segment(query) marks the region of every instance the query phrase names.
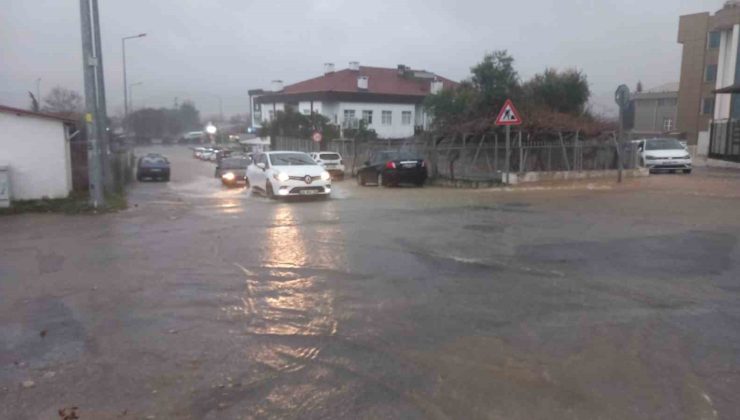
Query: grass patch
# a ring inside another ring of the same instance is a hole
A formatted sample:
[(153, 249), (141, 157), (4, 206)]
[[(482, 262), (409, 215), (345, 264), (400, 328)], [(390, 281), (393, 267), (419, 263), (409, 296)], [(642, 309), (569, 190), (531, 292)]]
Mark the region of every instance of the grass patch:
[(20, 200), (11, 202), (10, 208), (0, 208), (0, 215), (10, 215), (28, 213), (52, 213), (75, 214), (94, 214), (114, 212), (127, 208), (127, 201), (124, 193), (110, 194), (106, 196), (106, 207), (95, 209), (89, 204), (89, 197), (87, 193), (72, 192), (68, 198), (58, 199)]

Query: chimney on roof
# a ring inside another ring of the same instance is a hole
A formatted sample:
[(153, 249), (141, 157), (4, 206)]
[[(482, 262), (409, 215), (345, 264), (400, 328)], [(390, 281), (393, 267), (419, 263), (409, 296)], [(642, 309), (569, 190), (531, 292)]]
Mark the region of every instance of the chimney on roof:
[(357, 85), (358, 89), (363, 90), (368, 90), (369, 81), (369, 77), (367, 76), (359, 76), (357, 80)]
[(279, 92), (283, 90), (283, 81), (281, 80), (273, 80), (271, 83), (271, 90), (274, 92)]
[(443, 83), (442, 81), (435, 78), (431, 83), (430, 90), (431, 94), (436, 94), (440, 93), (443, 89)]
[(402, 64), (399, 64), (397, 67), (399, 76), (404, 76), (406, 72), (408, 69), (409, 68)]
[(356, 61), (353, 61), (349, 62), (349, 69), (353, 71), (359, 71), (360, 69), (360, 63)]
[(335, 71), (335, 67), (334, 63), (325, 63), (324, 66), (324, 75), (332, 73)]

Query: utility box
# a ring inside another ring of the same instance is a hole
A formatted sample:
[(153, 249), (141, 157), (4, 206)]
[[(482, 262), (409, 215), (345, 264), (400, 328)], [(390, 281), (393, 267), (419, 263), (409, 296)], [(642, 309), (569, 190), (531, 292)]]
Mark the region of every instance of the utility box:
[(10, 206), (10, 195), (11, 190), (10, 179), (10, 169), (8, 165), (0, 163), (0, 208), (5, 208)]

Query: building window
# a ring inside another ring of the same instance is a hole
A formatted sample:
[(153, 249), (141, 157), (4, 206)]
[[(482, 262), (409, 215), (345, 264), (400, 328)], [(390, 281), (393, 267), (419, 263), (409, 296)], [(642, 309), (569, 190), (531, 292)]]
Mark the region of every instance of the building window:
[(364, 122), (368, 125), (371, 125), (373, 122), (373, 111), (371, 110), (365, 110), (363, 111), (362, 112), (362, 118)]
[(677, 99), (675, 98), (667, 98), (665, 99), (658, 99), (657, 104), (660, 107), (672, 106), (676, 106), (677, 104)]
[(357, 128), (356, 124), (355, 111), (356, 110), (349, 109), (345, 109), (343, 112), (343, 127), (348, 129)]
[(704, 98), (702, 101), (702, 115), (712, 115), (714, 111), (714, 106), (715, 102), (714, 98)]
[(392, 125), (392, 111), (384, 111), (386, 110), (382, 111), (382, 125)]
[(403, 111), (402, 114), (402, 125), (411, 125), (411, 120), (412, 112), (410, 111)]
[(274, 120), (275, 115), (275, 111), (273, 110), (269, 110), (268, 115), (269, 115), (269, 119), (270, 121)]
[(663, 131), (665, 132), (669, 132), (673, 130), (673, 119), (667, 117), (663, 119)]
[(711, 32), (709, 32), (708, 37), (708, 41), (707, 48), (710, 49), (716, 49), (720, 47), (721, 32), (715, 31)]
[(717, 73), (717, 65), (715, 64), (711, 64), (706, 67), (705, 74), (705, 82), (712, 82), (716, 81)]

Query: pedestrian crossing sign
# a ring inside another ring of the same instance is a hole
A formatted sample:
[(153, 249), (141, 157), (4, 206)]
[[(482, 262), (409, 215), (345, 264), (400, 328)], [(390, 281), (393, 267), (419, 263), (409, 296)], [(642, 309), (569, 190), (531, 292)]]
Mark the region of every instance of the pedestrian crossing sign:
[(507, 99), (498, 116), (496, 120), (496, 125), (503, 126), (522, 125), (522, 120), (517, 110), (510, 99)]

